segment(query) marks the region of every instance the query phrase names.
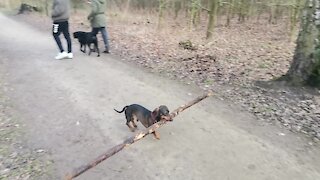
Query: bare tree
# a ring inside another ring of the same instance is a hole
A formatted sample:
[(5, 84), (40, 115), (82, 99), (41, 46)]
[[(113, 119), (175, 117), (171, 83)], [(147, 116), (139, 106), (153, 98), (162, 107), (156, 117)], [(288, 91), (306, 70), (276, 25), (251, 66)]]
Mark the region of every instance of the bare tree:
[(219, 0), (211, 0), (210, 8), (209, 13), (209, 18), (208, 25), (207, 29), (206, 38), (209, 39), (212, 37), (214, 27), (216, 22), (217, 16), (218, 6)]
[(163, 17), (163, 12), (165, 8), (167, 2), (165, 1), (167, 0), (159, 0), (159, 8), (158, 23), (158, 29), (160, 29), (162, 25)]
[(288, 80), (294, 84), (308, 84), (314, 86), (320, 87), (320, 0), (310, 0), (306, 1), (301, 22), (301, 30), (300, 30), (294, 57), (290, 68), (286, 76), (287, 80)]
[(226, 26), (230, 26), (230, 23), (234, 9), (234, 1), (236, 0), (229, 0), (226, 2), (227, 6), (227, 10), (226, 15), (227, 13), (227, 19)]
[(290, 35), (291, 41), (294, 37), (294, 32), (295, 34), (298, 18), (300, 14), (300, 8), (301, 0), (294, 0), (293, 4), (291, 4), (290, 11)]

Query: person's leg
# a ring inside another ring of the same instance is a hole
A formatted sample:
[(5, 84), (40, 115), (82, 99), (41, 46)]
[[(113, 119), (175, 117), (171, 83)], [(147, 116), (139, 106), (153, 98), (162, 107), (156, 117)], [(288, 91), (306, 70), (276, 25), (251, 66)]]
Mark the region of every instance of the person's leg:
[[(99, 32), (100, 28), (92, 28), (91, 35), (92, 36), (96, 37)], [(92, 52), (95, 52), (97, 50), (94, 48), (93, 47)], [(91, 49), (91, 47), (88, 48)], [(97, 39), (97, 41), (98, 41), (98, 40)]]
[(63, 47), (61, 43), (60, 37), (59, 37), (61, 33), (61, 30), (60, 23), (53, 23), (52, 33), (55, 40), (57, 44), (61, 54), (64, 50)]
[(91, 36), (96, 36), (98, 34), (99, 30), (99, 28), (92, 28), (91, 34), (93, 35)]
[(54, 23), (53, 26), (52, 32), (55, 40), (59, 48), (60, 52), (60, 53), (54, 58), (58, 60), (66, 58), (68, 54), (65, 52), (64, 51), (60, 38), (61, 31), (63, 28), (63, 24), (59, 22), (60, 23)]
[(103, 39), (105, 46), (105, 51), (103, 52), (108, 53), (109, 53), (110, 48), (108, 40), (108, 35), (105, 27), (101, 27), (100, 30), (100, 31), (102, 34)]
[(71, 59), (73, 58), (72, 47), (70, 35), (69, 30), (69, 25), (68, 21), (64, 21), (66, 22), (62, 22), (61, 25), (61, 30), (67, 42), (68, 50), (68, 54), (67, 52), (64, 58), (68, 58)]
[(72, 51), (72, 47), (70, 35), (69, 30), (69, 25), (68, 21), (64, 22), (63, 23), (63, 27), (62, 31), (67, 42), (68, 48), (68, 53), (71, 53)]

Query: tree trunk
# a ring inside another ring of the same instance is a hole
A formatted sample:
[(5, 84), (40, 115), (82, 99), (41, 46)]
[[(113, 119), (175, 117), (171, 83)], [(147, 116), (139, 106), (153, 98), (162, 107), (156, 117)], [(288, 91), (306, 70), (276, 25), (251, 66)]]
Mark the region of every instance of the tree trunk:
[(301, 28), (297, 42), (297, 46), (295, 52), (294, 58), (286, 77), (287, 77), (289, 81), (296, 85), (301, 84), (306, 84), (318, 87), (320, 87), (320, 26), (320, 0), (307, 0), (305, 6), (304, 11), (302, 17)]
[(269, 24), (274, 24), (275, 9), (275, 0), (272, 0), (269, 5), (269, 9), (270, 7), (269, 12), (269, 21), (268, 19)]
[(199, 10), (198, 6), (200, 3), (200, 1), (198, 0), (191, 0), (191, 4), (190, 17), (190, 29), (192, 29), (195, 25), (196, 27), (196, 23), (197, 13)]
[(167, 0), (159, 0), (159, 8), (158, 23), (158, 29), (161, 29), (162, 25), (163, 17), (163, 11), (165, 7), (166, 1)]
[(283, 11), (281, 7), (281, 0), (276, 0), (275, 4), (274, 17), (274, 23), (277, 24), (279, 19), (281, 19), (283, 14)]
[(249, 19), (250, 18), (254, 16), (256, 11), (255, 0), (251, 0), (249, 5), (248, 14)]
[(295, 0), (294, 4), (291, 6), (290, 11), (290, 39), (293, 40), (295, 32), (296, 32), (296, 29), (298, 18), (300, 15), (300, 1), (302, 0)]
[(226, 12), (227, 16), (227, 19), (226, 26), (230, 26), (231, 16), (233, 13), (234, 0), (229, 0), (227, 6), (228, 6), (227, 9), (227, 14)]
[(206, 39), (210, 39), (212, 37), (213, 31), (217, 17), (217, 13), (219, 0), (211, 0), (211, 2), (209, 14), (209, 18), (207, 30), (206, 37)]
[(238, 20), (239, 22), (244, 23), (247, 15), (248, 13), (248, 4), (247, 0), (243, 0), (239, 1), (239, 7)]
[(260, 2), (256, 3), (257, 5), (257, 18), (256, 22), (259, 23), (262, 15), (264, 13), (263, 9), (265, 8), (265, 4), (264, 4)]
[(50, 4), (49, 6), (49, 0), (45, 0), (45, 10), (46, 16), (50, 17), (49, 16), (49, 8)]
[(181, 0), (175, 0), (174, 5), (174, 13), (175, 13), (174, 18), (175, 20), (178, 16), (178, 14), (182, 7), (182, 3)]
[(128, 17), (128, 13), (130, 8), (131, 2), (131, 0), (127, 0), (124, 13), (123, 12), (123, 17), (126, 18)]

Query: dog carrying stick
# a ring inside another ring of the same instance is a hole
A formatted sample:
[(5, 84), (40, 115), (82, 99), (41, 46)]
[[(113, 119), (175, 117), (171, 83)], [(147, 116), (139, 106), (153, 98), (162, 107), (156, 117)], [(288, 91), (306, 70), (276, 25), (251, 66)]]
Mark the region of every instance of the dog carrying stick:
[[(165, 124), (166, 124), (166, 121), (159, 121), (151, 126), (145, 130), (140, 132), (129, 138), (125, 140), (120, 144), (115, 146), (107, 151), (91, 162), (74, 170), (71, 174), (67, 174), (65, 177), (65, 180), (71, 180), (75, 178), (90, 169), (94, 167), (103, 161), (107, 159), (120, 151), (125, 147), (138, 141), (143, 138), (147, 135), (150, 134)], [(181, 112), (199, 102), (213, 94), (210, 90), (209, 92), (203, 95), (198, 97), (192, 101), (178, 108), (171, 113), (170, 114), (171, 120), (175, 117)]]

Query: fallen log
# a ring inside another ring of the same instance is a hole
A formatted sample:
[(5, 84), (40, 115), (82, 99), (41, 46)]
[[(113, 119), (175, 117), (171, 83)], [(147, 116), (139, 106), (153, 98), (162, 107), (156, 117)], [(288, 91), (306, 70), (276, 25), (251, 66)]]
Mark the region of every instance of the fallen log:
[[(107, 159), (120, 151), (127, 146), (128, 146), (138, 141), (143, 138), (147, 135), (153, 133), (154, 131), (162, 126), (168, 122), (166, 121), (161, 121), (159, 122), (154, 124), (148, 128), (143, 131), (139, 132), (133, 136), (125, 140), (120, 144), (115, 146), (104, 153), (91, 162), (87, 164), (75, 169), (72, 173), (65, 176), (65, 180), (72, 180), (72, 179), (77, 177), (88, 170), (94, 167), (103, 161)], [(199, 102), (213, 94), (210, 90), (209, 92), (201, 96), (200, 96), (186, 104), (181, 106), (170, 113), (171, 120), (175, 117), (181, 112)]]

